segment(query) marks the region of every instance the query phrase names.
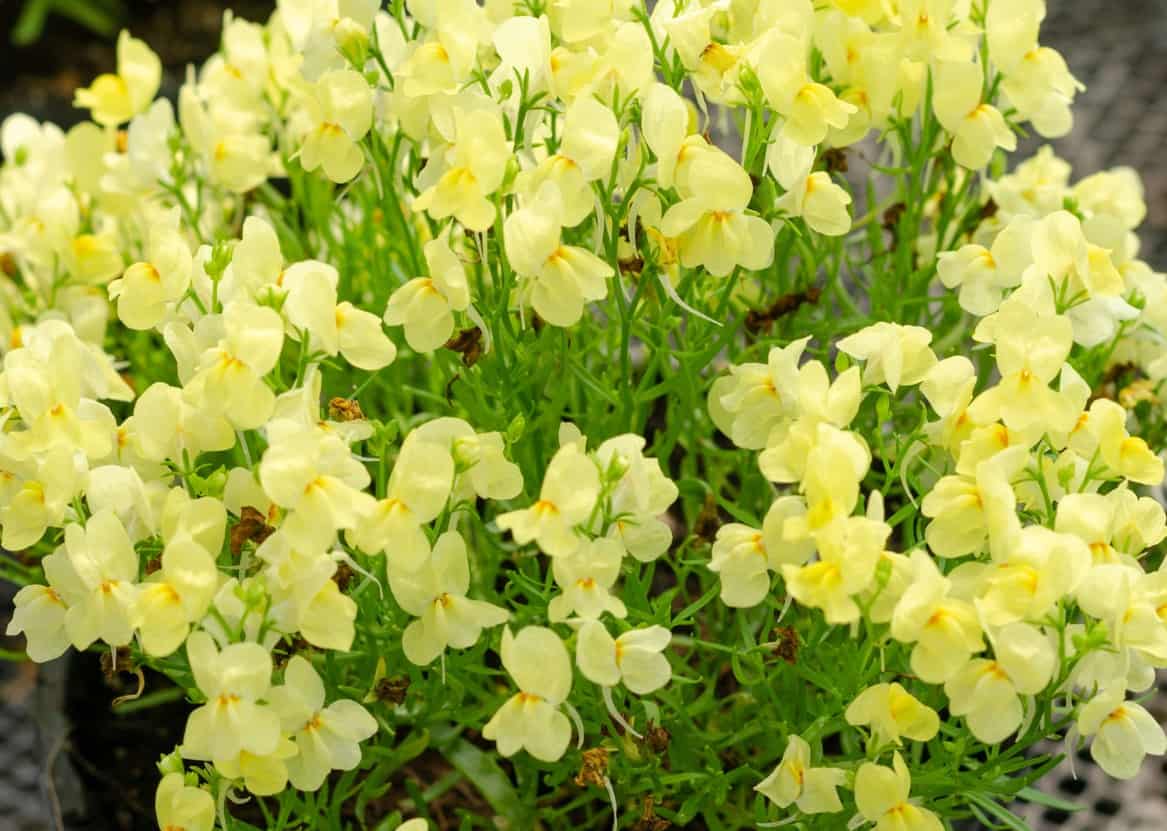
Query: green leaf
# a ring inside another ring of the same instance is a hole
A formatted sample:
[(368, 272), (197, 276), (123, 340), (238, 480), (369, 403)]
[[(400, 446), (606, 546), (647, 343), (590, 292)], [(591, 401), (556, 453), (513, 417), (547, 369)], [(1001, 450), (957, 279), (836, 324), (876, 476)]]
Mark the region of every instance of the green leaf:
[(1017, 792), (1016, 797), (1030, 803), (1071, 813), (1082, 810), (1084, 806), (1065, 800), (1030, 787), (1024, 787)]
[(16, 45), (27, 45), (37, 40), (41, 35), (50, 6), (51, 0), (28, 0), (23, 6), (19, 17), (11, 30), (11, 42)]
[(529, 806), (523, 804), (510, 780), (498, 764), (493, 753), (488, 753), (476, 747), (463, 738), (456, 736), (440, 744), (440, 750), (446, 759), (475, 786), (498, 815), (506, 819), (510, 828), (533, 828), (534, 819), (530, 814)]
[(1029, 825), (1006, 808), (991, 799), (975, 793), (970, 793), (967, 797), (968, 801), (1001, 823), (1000, 827), (1011, 829), (1015, 831), (1034, 831)]

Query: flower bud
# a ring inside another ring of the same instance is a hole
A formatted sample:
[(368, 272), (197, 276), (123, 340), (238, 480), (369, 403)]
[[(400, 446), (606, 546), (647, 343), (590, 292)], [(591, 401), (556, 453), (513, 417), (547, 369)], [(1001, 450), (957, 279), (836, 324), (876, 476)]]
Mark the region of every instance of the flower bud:
[(506, 430), (506, 439), (508, 444), (512, 444), (518, 441), (525, 433), (526, 422), (524, 416), (518, 414), (510, 423)]
[(170, 753), (162, 756), (157, 763), (158, 770), (163, 777), (172, 773), (183, 773), (184, 769), (181, 755), (177, 749)]
[(368, 33), (363, 26), (350, 18), (345, 17), (337, 21), (333, 28), (333, 33), (338, 49), (354, 67), (364, 66), (368, 56), (369, 38)]
[(452, 443), (451, 450), (457, 473), (464, 472), (477, 464), (481, 457), (481, 449), (476, 437), (457, 437)]
[(604, 473), (605, 480), (610, 483), (618, 482), (628, 472), (630, 465), (630, 460), (623, 454), (616, 452), (612, 456)]

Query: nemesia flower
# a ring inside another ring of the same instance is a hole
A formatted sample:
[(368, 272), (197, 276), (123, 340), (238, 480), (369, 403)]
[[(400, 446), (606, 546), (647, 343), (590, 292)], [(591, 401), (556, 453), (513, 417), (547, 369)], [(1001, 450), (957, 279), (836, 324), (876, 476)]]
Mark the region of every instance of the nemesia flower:
[(202, 452), (224, 450), (234, 446), (236, 439), (231, 423), (223, 416), (209, 414), (190, 402), (182, 389), (159, 382), (152, 385), (141, 394), (134, 403), (132, 441), (143, 458), (152, 461), (181, 460), (184, 452), (195, 458)]
[(59, 549), (43, 558), (42, 563), (48, 585), (34, 584), (22, 587), (15, 596), (13, 614), (5, 633), (10, 636), (24, 634), (26, 639), (26, 651), (30, 659), (37, 662), (52, 660), (65, 653), (73, 641), (65, 623), (68, 610), (65, 595), (77, 600), (84, 596), (84, 588), (69, 562), (66, 552)]
[(224, 417), (238, 429), (252, 429), (266, 422), (274, 407), (275, 396), (262, 378), (275, 367), (283, 346), (284, 325), (278, 314), (269, 308), (237, 301), (226, 306), (223, 316), (224, 334), (217, 344), (204, 350), (198, 358), (193, 374), (184, 387), (188, 400), (207, 412)]
[(556, 187), (547, 182), (531, 202), (508, 216), (504, 225), (504, 238), (508, 258), (517, 273), (526, 280), (522, 293), (536, 313), (547, 322), (557, 326), (572, 326), (582, 317), (585, 302), (600, 300), (607, 296), (607, 280), (613, 273), (611, 266), (582, 247), (563, 245), (561, 241), (563, 218), (562, 200)]
[[(361, 500), (354, 524), (350, 526), (347, 535), (353, 544), (369, 553), (386, 552), (386, 569), (409, 572), (417, 569), (430, 554), (430, 545), (422, 526), (437, 517), (446, 505), (453, 485), (454, 463), (449, 451), (438, 443), (426, 441), (420, 434), (410, 434), (403, 443), (388, 483), (386, 498), (377, 501)], [(361, 466), (348, 455), (346, 464)]]
[(200, 620), (206, 612), (218, 586), (219, 576), (215, 561), (221, 547), (226, 523), (226, 512), (221, 502), (205, 497), (189, 502), (177, 511), (178, 517), (166, 535), (166, 545), (161, 555), (159, 570), (148, 576), (142, 584), (135, 600), (132, 618), (145, 650), (152, 655), (164, 656), (177, 650), (186, 638), (191, 623)]
[(149, 261), (137, 263), (129, 267), (118, 280), (109, 285), (110, 297), (118, 300), (118, 316), (128, 326), (135, 329), (149, 329), (158, 324), (166, 313), (169, 304), (175, 304), (186, 291), (190, 283), (193, 264), (190, 250), (185, 240), (177, 229), (178, 217), (176, 212), (150, 229), (148, 248)]
[(466, 594), (469, 588), (470, 574), (465, 542), (456, 531), (449, 531), (439, 537), (428, 560), (415, 572), (390, 572), (390, 586), (396, 600), (406, 611), (419, 618), (408, 625), (402, 637), (402, 646), (407, 658), (417, 665), (429, 664), (449, 647), (464, 649), (476, 643), (483, 629), (504, 623), (510, 615), (505, 610), (483, 601), (467, 599)]
[(671, 668), (662, 653), (671, 638), (671, 633), (665, 627), (655, 626), (630, 630), (613, 639), (601, 622), (594, 620), (585, 623), (580, 630), (576, 651), (577, 664), (586, 678), (602, 686), (611, 687), (622, 682), (631, 692), (641, 695), (650, 693), (666, 685), (671, 677)]
[(117, 43), (117, 73), (99, 75), (89, 87), (77, 90), (74, 104), (91, 110), (94, 121), (105, 126), (116, 126), (129, 120), (146, 109), (157, 93), (161, 79), (161, 64), (159, 58), (144, 42), (130, 36), (124, 29), (119, 35)]
[(766, 364), (746, 363), (732, 367), (732, 374), (716, 382), (710, 392), (709, 406), (711, 414), (716, 422), (719, 412), (724, 413), (726, 432), (738, 446), (748, 449), (765, 448), (772, 428), (782, 421), (798, 415), (800, 404), (801, 374), (799, 368), (799, 361), (809, 341), (809, 337), (792, 342), (784, 347), (771, 347)]
[(283, 731), (293, 738), (297, 753), (286, 760), (289, 779), (298, 789), (313, 791), (321, 786), (330, 770), (351, 770), (359, 764), (361, 756), (359, 744), (377, 731), (377, 723), (359, 703), (346, 699), (340, 699), (325, 706), (325, 687), (309, 661), (298, 655), (290, 659), (284, 672), (284, 684), (272, 689), (269, 694), (271, 708), (278, 713)]
[(64, 620), (65, 628), (74, 647), (81, 650), (99, 639), (112, 646), (123, 646), (130, 641), (133, 631), (132, 615), (137, 598), (138, 559), (122, 524), (109, 510), (96, 513), (84, 526), (73, 524), (66, 527), (64, 548), (75, 579), (76, 596), (69, 598)]
[(949, 710), (955, 715), (964, 715), (974, 736), (984, 743), (998, 743), (1014, 733), (1023, 722), (1023, 707), (1019, 696), (1037, 694), (1048, 684), (1055, 668), (1056, 656), (1051, 641), (1036, 627), (1023, 623), (1011, 623), (994, 633), (992, 639), (996, 653), (996, 659), (977, 658), (973, 660), (945, 682), (945, 691), (949, 698)]
[(625, 434), (606, 440), (595, 450), (595, 460), (602, 470), (611, 472), (621, 467), (625, 470), (611, 490), (611, 509), (615, 518), (609, 531), (609, 536), (620, 541), (625, 550), (638, 561), (649, 562), (663, 555), (672, 543), (673, 533), (669, 526), (660, 518), (678, 498), (678, 488), (662, 471), (659, 460), (644, 456), (645, 438), (632, 434)]
[(1039, 46), (1037, 40), (1038, 28), (1045, 15), (1045, 0), (1027, 0), (1008, 9), (990, 7), (986, 14), (986, 32), (990, 55), (1005, 75), (1002, 85), (1003, 92), (1022, 117), (1031, 121), (1039, 134), (1048, 138), (1055, 138), (1069, 133), (1072, 123), (1070, 106), (1076, 93), (1085, 88), (1070, 73), (1063, 58), (1053, 49)]
[(769, 265), (773, 257), (772, 230), (762, 218), (745, 213), (753, 190), (748, 174), (725, 154), (712, 146), (695, 153), (682, 190), (686, 194), (682, 201), (670, 207), (661, 220), (662, 233), (677, 240), (682, 265), (688, 268), (702, 267), (715, 277), (728, 276), (736, 266), (756, 271)]
[(421, 174), (426, 185), (414, 203), (414, 210), (425, 211), (438, 220), (453, 216), (470, 231), (483, 231), (494, 223), (495, 209), (490, 197), (502, 182), (509, 151), (500, 116), (486, 108), (469, 112), (455, 109), (454, 143), (443, 157), (435, 157)]
[(890, 743), (901, 745), (901, 737), (919, 741), (930, 741), (938, 731), (939, 721), (935, 711), (923, 704), (897, 683), (872, 685), (866, 689), (853, 700), (845, 712), (847, 723), (854, 725), (870, 725), (873, 736), (879, 745)]
[(864, 517), (837, 518), (814, 535), (819, 559), (804, 566), (783, 565), (782, 572), (788, 592), (799, 602), (822, 610), (827, 620), (832, 623), (848, 623), (858, 619), (860, 611), (853, 597), (868, 588), (875, 576), (875, 569), (891, 529), (884, 523)]
[(785, 534), (786, 521), (791, 518), (806, 515), (806, 506), (797, 496), (778, 497), (767, 512), (761, 532), (740, 523), (730, 523), (719, 527), (714, 544), (709, 569), (720, 574), (722, 602), (735, 607), (750, 607), (760, 603), (770, 588), (770, 571), (780, 571), (784, 565), (802, 565), (811, 557), (815, 548), (814, 540), (805, 539), (788, 541)]
[(352, 70), (338, 69), (326, 73), (318, 79), (305, 100), (309, 120), (312, 126), (309, 132), (304, 136), (299, 155), (301, 165), (308, 172), (320, 167), (331, 181), (342, 183), (351, 180), (360, 170), (364, 163), (364, 156), (358, 144), (370, 129), (373, 111), (371, 90), (363, 77)]
[(207, 790), (187, 784), (182, 773), (167, 773), (159, 783), (155, 798), (155, 815), (160, 828), (179, 828), (185, 831), (212, 831), (216, 822), (216, 817), (214, 797)]
[(529, 625), (513, 636), (508, 626), (503, 631), (501, 653), (503, 666), (519, 688), (518, 692), (498, 709), (482, 730), (483, 737), (496, 742), (500, 754), (507, 758), (524, 749), (537, 759), (547, 762), (557, 761), (566, 750), (571, 737), (571, 724), (559, 708), (566, 698), (572, 683), (572, 670), (567, 651), (559, 637), (549, 629)]
[(574, 444), (565, 444), (553, 457), (547, 469), (540, 493), (540, 499), (531, 507), (501, 514), (496, 518), (499, 528), (512, 533), (516, 541), (523, 545), (534, 540), (543, 551), (553, 557), (572, 555), (579, 547), (582, 541), (573, 528), (590, 517), (600, 490), (599, 473), (594, 462)]
[(808, 814), (838, 812), (843, 808), (836, 789), (845, 784), (846, 775), (844, 771), (836, 768), (811, 766), (811, 748), (800, 736), (792, 734), (788, 739), (782, 760), (772, 773), (756, 786), (755, 790), (761, 793), (781, 808), (786, 808), (793, 804), (802, 812)]
[(1091, 406), (1089, 412), (1084, 416), (1086, 430), (1095, 443), (1107, 467), (1117, 475), (1142, 484), (1157, 485), (1164, 480), (1164, 461), (1153, 452), (1142, 438), (1130, 435), (1125, 428), (1127, 414), (1120, 405), (1105, 399), (1097, 399)]
[(215, 767), (220, 774), (230, 779), (240, 780), (249, 792), (257, 796), (268, 796), (277, 794), (284, 790), (288, 783), (288, 771), (287, 760), (297, 755), (296, 744), (282, 736), (273, 753), (259, 756), (242, 749), (237, 758), (216, 760)]
[(1099, 693), (1082, 708), (1078, 717), (1078, 730), (1084, 736), (1093, 737), (1090, 748), (1092, 758), (1110, 775), (1120, 779), (1129, 779), (1136, 774), (1145, 755), (1163, 755), (1167, 750), (1167, 739), (1162, 728), (1142, 706), (1134, 702), (1124, 700), (1123, 690), (1119, 687), (1111, 687)]
[(295, 540), (281, 529), (269, 535), (255, 550), (256, 558), (264, 564), (264, 586), (273, 603), (279, 607), (280, 619), (276, 625), (280, 630), (288, 632), (297, 631), (310, 645), (347, 652), (355, 638), (356, 603), (352, 598), (342, 593), (333, 577), (337, 570), (337, 560), (321, 548), (313, 548)]
[(968, 601), (950, 596), (951, 580), (941, 575), (927, 554), (918, 549), (911, 554), (916, 580), (905, 592), (896, 608), (891, 624), (891, 634), (898, 641), (915, 644), (911, 656), (911, 665), (915, 673), (928, 683), (941, 683), (950, 679), (972, 655), (983, 648), (982, 630), (974, 607)]
[(1008, 547), (981, 575), (980, 595), (976, 602), (983, 621), (992, 626), (1001, 626), (1021, 620), (1039, 621), (1063, 597), (1073, 592), (1087, 576), (1091, 566), (1091, 555), (1088, 546), (1072, 535), (1063, 534), (1038, 526), (1031, 526), (1021, 530)]
[(448, 227), (440, 236), (425, 244), (424, 251), (430, 277), (415, 277), (391, 295), (384, 314), (385, 322), (390, 325), (404, 325), (406, 342), (417, 352), (429, 352), (438, 348), (449, 339), (454, 330), (454, 318), (452, 312), (465, 310), (470, 304), (470, 293), (464, 267), (450, 247)]
[[(825, 138), (829, 127), (840, 128), (846, 126), (849, 117), (857, 108), (837, 98), (830, 88), (812, 80), (807, 70), (807, 47), (790, 35), (774, 29), (755, 46), (756, 54), (751, 59), (768, 102), (786, 120), (782, 130), (783, 136), (802, 145), (811, 146), (818, 144)], [(782, 56), (775, 61), (774, 55)]]
[(893, 768), (886, 768), (867, 761), (857, 771), (854, 785), (856, 805), (862, 818), (875, 824), (876, 831), (892, 831), (897, 828), (906, 831), (941, 831), (943, 824), (934, 813), (909, 801), (911, 781), (909, 770), (897, 751), (893, 757)]
[(183, 758), (201, 760), (235, 759), (242, 750), (261, 756), (275, 751), (280, 735), (279, 718), (273, 710), (261, 702), (267, 695), (271, 684), (272, 661), (268, 651), (256, 643), (233, 643), (220, 650), (208, 633), (200, 631), (191, 634), (186, 643), (187, 654), (198, 688), (206, 697), (206, 703), (192, 712), (188, 719), (181, 747)]
[(565, 621), (572, 615), (586, 619), (597, 619), (606, 611), (619, 618), (625, 617), (627, 613), (626, 604), (611, 592), (620, 572), (620, 567), (625, 553), (620, 543), (610, 538), (602, 538), (584, 543), (571, 555), (555, 558), (552, 563), (553, 575), (562, 593), (551, 599), (548, 608), (548, 619), (553, 622)]
[(904, 326), (881, 322), (868, 327), (839, 341), (840, 350), (855, 358), (865, 361), (863, 380), (868, 384), (885, 383), (894, 392), (902, 385), (907, 386), (919, 383), (936, 362), (936, 357), (928, 346), (932, 338), (932, 333), (922, 327)]
[(973, 337), (994, 342), (1001, 381), (978, 396), (970, 406), (970, 416), (985, 423), (999, 417), (1009, 429), (1024, 430), (1038, 423), (1054, 431), (1069, 431), (1076, 416), (1070, 403), (1048, 385), (1059, 373), (1072, 346), (1072, 325), (1066, 317), (1057, 315), (1039, 315), (1031, 308), (1020, 302), (1013, 304), (1007, 302), (993, 318), (993, 325), (979, 337), (986, 324), (982, 323)]
[(476, 432), (468, 422), (454, 418), (437, 418), (419, 426), (415, 431), (416, 439), (448, 447), (455, 464), (455, 480), (452, 499), (459, 501), (471, 494), (486, 499), (503, 500), (515, 498), (522, 490), (523, 480), (520, 468), (506, 457), (504, 437), (497, 432)]
[(996, 311), (1008, 290), (1020, 284), (1023, 275), (1033, 258), (1030, 242), (1031, 222), (1027, 217), (1015, 217), (996, 236), (990, 248), (974, 243), (966, 245), (955, 251), (943, 252), (938, 255), (937, 274), (946, 288), (959, 288), (959, 300), (961, 307), (972, 314), (986, 315)]
[(937, 119), (954, 137), (951, 153), (958, 164), (971, 169), (979, 169), (987, 165), (994, 151), (998, 146), (1010, 151), (1016, 148), (1016, 138), (997, 109), (982, 100), (983, 70), (977, 63), (943, 61), (936, 67), (934, 75), (936, 88), (944, 93), (934, 96), (933, 104)]
[(273, 420), (268, 426), (269, 445), (259, 466), (260, 481), (272, 501), (291, 512), (283, 531), (293, 536), (300, 545), (308, 549), (327, 547), (336, 531), (355, 528), (374, 500), (362, 490), (369, 484), (369, 474), (365, 467), (353, 458), (347, 445), (337, 436), (312, 427), (306, 428), (286, 420)]
[(392, 362), (396, 355), (396, 348), (384, 333), (377, 317), (371, 313), (357, 308), (349, 301), (336, 302), (339, 276), (332, 266), (315, 261), (307, 261), (291, 265), (280, 273), (279, 286), (285, 290), (282, 311), (298, 334), (297, 339), (307, 336), (312, 344), (330, 356), (341, 354), (352, 366), (369, 370), (380, 369)]
[(767, 166), (786, 192), (775, 205), (795, 216), (801, 216), (812, 230), (831, 236), (838, 236), (850, 230), (851, 220), (847, 210), (852, 198), (844, 189), (832, 182), (828, 174), (822, 171), (812, 172), (814, 160), (814, 148), (801, 145), (782, 136), (776, 127), (776, 134), (767, 151)]

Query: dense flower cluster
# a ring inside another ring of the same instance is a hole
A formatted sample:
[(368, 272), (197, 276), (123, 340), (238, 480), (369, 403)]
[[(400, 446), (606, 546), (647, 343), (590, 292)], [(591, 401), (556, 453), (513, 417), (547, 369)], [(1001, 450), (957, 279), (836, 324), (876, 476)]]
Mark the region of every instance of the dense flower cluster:
[[(268, 819), (332, 814), (380, 795), (397, 769), (431, 746), (514, 827), (532, 827), (536, 809), (590, 828), (624, 818), (738, 829), (778, 816), (813, 828), (940, 829), (950, 817), (1008, 817), (1006, 803), (1049, 766), (1024, 752), (1042, 739), (1084, 740), (1108, 774), (1132, 777), (1145, 755), (1167, 752), (1167, 735), (1136, 699), (1167, 663), (1167, 582), (1158, 566), (1167, 517), (1146, 490), (1163, 482), (1161, 384), (1167, 376), (1167, 278), (1137, 258), (1135, 230), (1146, 212), (1137, 175), (1121, 168), (1070, 183), (1069, 167), (1046, 149), (1005, 175), (999, 160), (1023, 129), (1051, 138), (1068, 132), (1077, 83), (1059, 54), (1038, 44), (1042, 0), (726, 0), (604, 1), (286, 0), (265, 25), (225, 16), (221, 50), (187, 75), (175, 103), (157, 96), (163, 67), (147, 45), (122, 33), (116, 69), (75, 94), (90, 119), (67, 131), (17, 115), (0, 126), (0, 535), (6, 576), (22, 584), (10, 627), (36, 662), (91, 648), (121, 650), (176, 682), (193, 704), (179, 747), (161, 762), (156, 811), (162, 829), (247, 828), (228, 805), (252, 795)], [(428, 828), (424, 794), (412, 788), (404, 831)], [(846, 176), (848, 152), (870, 167), (866, 190)], [(579, 801), (567, 778), (578, 786), (602, 785), (604, 797)]]

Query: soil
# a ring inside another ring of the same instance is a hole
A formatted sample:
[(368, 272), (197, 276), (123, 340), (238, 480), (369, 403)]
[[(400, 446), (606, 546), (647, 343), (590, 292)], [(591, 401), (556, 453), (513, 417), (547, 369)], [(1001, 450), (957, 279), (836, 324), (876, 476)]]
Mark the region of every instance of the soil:
[[(123, 715), (114, 714), (111, 706), (115, 697), (134, 693), (139, 683), (134, 675), (122, 672), (111, 678), (105, 676), (98, 653), (86, 652), (72, 655), (69, 668), (65, 714), (73, 726), (68, 743), (69, 758), (85, 786), (86, 806), (62, 805), (66, 829), (79, 831), (157, 831), (154, 815), (154, 792), (159, 778), (157, 761), (180, 743), (189, 705), (182, 698)], [(152, 693), (173, 686), (163, 676), (146, 671), (145, 692)]]

